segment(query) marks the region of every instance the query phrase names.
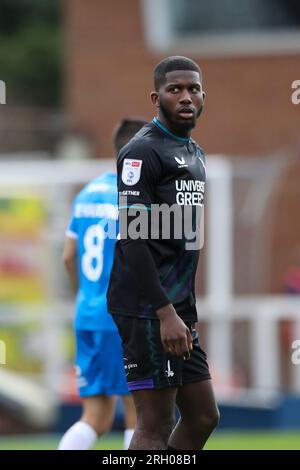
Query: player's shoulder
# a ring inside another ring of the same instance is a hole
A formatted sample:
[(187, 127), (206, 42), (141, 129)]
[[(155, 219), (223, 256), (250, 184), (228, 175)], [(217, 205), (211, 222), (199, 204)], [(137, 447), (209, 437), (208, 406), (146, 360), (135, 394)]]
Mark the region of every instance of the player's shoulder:
[(91, 181), (84, 189), (86, 193), (104, 193), (112, 191), (115, 191), (117, 176), (115, 172), (107, 172)]
[(197, 147), (197, 150), (198, 148), (201, 152), (202, 153), (204, 154), (204, 151), (197, 141), (193, 138), (191, 136), (190, 141), (191, 143)]
[(192, 138), (191, 138), (190, 142), (195, 146), (197, 155), (204, 161), (205, 161), (205, 153), (202, 147)]
[(117, 179), (117, 175), (114, 173), (106, 173), (100, 176), (99, 176), (88, 183), (82, 189), (77, 195), (75, 199), (76, 202), (83, 202), (93, 200), (96, 196), (96, 198), (101, 197), (102, 194), (107, 194), (111, 192), (113, 193), (116, 191)]

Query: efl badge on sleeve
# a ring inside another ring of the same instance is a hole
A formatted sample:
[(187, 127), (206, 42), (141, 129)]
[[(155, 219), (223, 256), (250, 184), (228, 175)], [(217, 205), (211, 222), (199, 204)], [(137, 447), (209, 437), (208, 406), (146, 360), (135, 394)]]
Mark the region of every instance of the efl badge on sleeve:
[(126, 159), (124, 159), (122, 173), (122, 180), (124, 184), (131, 186), (135, 185), (139, 180), (141, 174), (142, 160)]

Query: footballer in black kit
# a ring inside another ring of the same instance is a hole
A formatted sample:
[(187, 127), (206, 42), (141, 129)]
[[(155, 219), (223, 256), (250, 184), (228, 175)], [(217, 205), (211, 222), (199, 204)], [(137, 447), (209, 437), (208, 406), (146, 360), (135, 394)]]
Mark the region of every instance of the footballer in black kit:
[[(205, 158), (203, 152), (192, 138), (180, 138), (168, 131), (155, 117), (154, 120), (145, 126), (121, 151), (118, 157), (118, 185), (120, 206), (121, 231), (125, 208), (128, 223), (125, 227), (130, 223), (131, 219), (128, 215), (128, 207), (138, 214), (142, 211), (146, 211), (145, 218), (149, 219), (149, 231), (147, 245), (156, 267), (157, 273), (147, 273), (152, 277), (158, 275), (159, 281), (165, 293), (144, 291), (139, 283), (136, 268), (132, 271), (123, 249), (126, 239), (117, 242), (108, 299), (109, 311), (116, 314), (147, 318), (158, 319), (156, 310), (165, 303), (165, 294), (183, 320), (197, 322), (195, 303), (194, 282), (198, 262), (199, 250), (186, 250), (186, 244), (190, 242), (184, 234), (183, 219), (185, 206), (190, 205), (191, 229), (196, 226), (197, 208), (203, 207), (205, 180)], [(180, 210), (168, 219), (168, 213), (165, 218), (163, 211), (158, 230), (158, 239), (151, 239), (152, 213), (158, 211), (162, 204), (170, 206), (178, 205)], [(162, 239), (163, 225), (170, 223), (170, 237)], [(181, 238), (174, 239), (175, 228), (182, 232)], [(128, 179), (128, 173), (133, 174), (133, 180)], [(141, 266), (138, 271), (145, 268)], [(129, 161), (128, 170), (126, 168)]]
[[(216, 423), (218, 413), (211, 385), (210, 375), (205, 353), (200, 346), (197, 332), (194, 325), (197, 320), (195, 292), (195, 278), (199, 255), (199, 223), (204, 202), (205, 180), (205, 156), (198, 144), (190, 137), (190, 133), (202, 111), (204, 98), (201, 82), (201, 74), (198, 65), (189, 59), (175, 56), (166, 59), (157, 66), (154, 73), (156, 91), (151, 94), (152, 101), (158, 109), (158, 116), (143, 127), (119, 153), (117, 166), (119, 199), (120, 238), (116, 243), (114, 261), (107, 295), (108, 307), (118, 328), (122, 341), (128, 388), (132, 391), (137, 413), (138, 426), (129, 449), (197, 449), (202, 448)], [(172, 433), (175, 402), (180, 410), (181, 418)], [(193, 423), (194, 415), (198, 418), (200, 413), (207, 424)], [(158, 431), (153, 443), (153, 428)]]

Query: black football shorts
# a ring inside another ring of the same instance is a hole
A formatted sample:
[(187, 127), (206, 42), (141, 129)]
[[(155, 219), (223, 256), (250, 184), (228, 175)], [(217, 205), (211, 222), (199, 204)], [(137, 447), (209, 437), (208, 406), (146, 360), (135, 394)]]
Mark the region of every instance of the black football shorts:
[(142, 389), (161, 389), (171, 387), (178, 387), (190, 383), (206, 380), (211, 378), (205, 352), (201, 348), (199, 342), (198, 334), (192, 322), (185, 322), (191, 332), (193, 340), (193, 349), (190, 353), (190, 358), (185, 360), (183, 358), (171, 355), (164, 350), (161, 340), (160, 333), (160, 321), (152, 319), (143, 319), (127, 316), (114, 314), (113, 317), (122, 340), (124, 364), (128, 387), (130, 391)]

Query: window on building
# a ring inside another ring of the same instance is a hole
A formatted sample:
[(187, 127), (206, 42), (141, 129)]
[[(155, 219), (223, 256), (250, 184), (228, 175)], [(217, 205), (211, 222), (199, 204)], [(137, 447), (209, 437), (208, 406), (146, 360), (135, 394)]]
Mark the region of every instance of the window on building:
[(243, 52), (247, 53), (270, 52), (285, 52), (300, 51), (300, 0), (294, 0), (166, 0), (143, 0), (146, 35), (151, 46), (160, 51), (178, 49), (201, 53), (228, 53)]

